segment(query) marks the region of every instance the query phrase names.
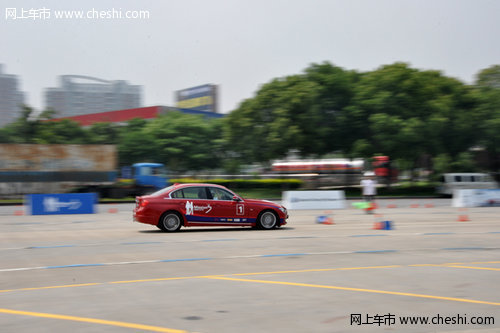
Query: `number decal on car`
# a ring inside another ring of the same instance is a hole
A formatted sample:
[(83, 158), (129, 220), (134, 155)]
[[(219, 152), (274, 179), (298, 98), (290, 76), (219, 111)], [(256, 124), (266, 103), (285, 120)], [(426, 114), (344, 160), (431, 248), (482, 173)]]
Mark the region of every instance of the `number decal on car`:
[(242, 204), (237, 204), (236, 207), (236, 215), (244, 215), (244, 205)]

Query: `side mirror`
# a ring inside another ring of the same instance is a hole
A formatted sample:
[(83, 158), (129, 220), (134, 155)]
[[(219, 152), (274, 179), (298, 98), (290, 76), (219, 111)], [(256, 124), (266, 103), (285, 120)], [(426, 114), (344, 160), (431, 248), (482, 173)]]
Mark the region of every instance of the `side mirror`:
[(232, 200), (238, 202), (242, 201), (242, 199), (237, 196), (233, 196)]

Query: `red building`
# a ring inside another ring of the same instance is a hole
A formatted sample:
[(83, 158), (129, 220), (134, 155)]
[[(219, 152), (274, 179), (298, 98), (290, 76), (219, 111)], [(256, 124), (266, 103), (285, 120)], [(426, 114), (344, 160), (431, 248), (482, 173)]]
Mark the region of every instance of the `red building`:
[(82, 126), (89, 126), (95, 123), (104, 122), (108, 122), (117, 123), (126, 122), (135, 118), (148, 119), (153, 119), (157, 117), (162, 111), (163, 107), (159, 106), (154, 106), (148, 107), (111, 111), (89, 114), (53, 119), (53, 121), (57, 121), (67, 119), (72, 120), (78, 123)]
[(89, 114), (52, 119), (52, 121), (58, 121), (66, 119), (72, 120), (78, 123), (82, 126), (90, 126), (93, 124), (101, 122), (124, 123), (133, 119), (138, 118), (147, 120), (156, 118), (160, 115), (170, 111), (180, 111), (184, 113), (195, 114), (200, 114), (209, 117), (219, 118), (225, 115), (222, 114), (186, 109), (162, 106), (152, 106), (148, 107), (111, 111)]

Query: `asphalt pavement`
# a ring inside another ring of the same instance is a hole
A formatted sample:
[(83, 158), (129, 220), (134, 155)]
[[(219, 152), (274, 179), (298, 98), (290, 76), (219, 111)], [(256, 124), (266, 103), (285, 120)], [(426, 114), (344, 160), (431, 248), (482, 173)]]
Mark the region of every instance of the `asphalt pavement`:
[(97, 214), (77, 215), (29, 216), (22, 206), (0, 207), (0, 326), (2, 332), (129, 332), (139, 331), (172, 332), (500, 332), (500, 207), (459, 209), (451, 207), (450, 199), (381, 199), (373, 215), (354, 208), (350, 199), (347, 209), (314, 211), (308, 210), (290, 211), (289, 223), (281, 228), (268, 231), (245, 228), (184, 228), (178, 233), (163, 233), (153, 226), (132, 222), (132, 204), (99, 205)]

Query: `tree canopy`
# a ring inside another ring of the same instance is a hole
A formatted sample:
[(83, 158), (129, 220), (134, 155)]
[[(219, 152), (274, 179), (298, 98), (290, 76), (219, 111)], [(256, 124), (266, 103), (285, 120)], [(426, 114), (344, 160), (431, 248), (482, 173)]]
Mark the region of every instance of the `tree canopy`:
[(257, 162), (266, 163), (295, 152), (304, 157), (321, 157), (335, 154), (353, 158), (368, 157), (378, 154), (388, 155), (413, 169), (423, 158), (433, 161), (436, 170), (445, 171), (471, 169), (472, 152), (480, 150), (488, 157), (487, 167), (493, 171), (498, 171), (500, 164), (500, 65), (495, 65), (480, 71), (474, 84), (467, 84), (434, 70), (419, 70), (406, 63), (396, 62), (368, 72), (351, 71), (326, 62), (319, 64), (312, 64), (301, 73), (273, 79), (261, 86), (254, 96), (245, 100), (223, 119), (210, 119), (178, 112), (171, 112), (149, 121), (135, 119), (124, 125), (100, 123), (84, 128), (71, 120), (53, 121), (55, 114), (54, 110), (46, 110), (36, 117), (32, 108), (25, 106), (16, 121), (0, 129), (0, 143), (74, 143), (117, 144), (121, 165), (148, 161), (165, 163), (170, 169), (177, 171), (191, 171), (221, 168), (234, 171), (241, 165)]
[(371, 72), (361, 73), (346, 70), (327, 63), (309, 65), (303, 73), (273, 80), (261, 87), (253, 98), (246, 100), (228, 116), (226, 137), (234, 139), (239, 137), (238, 145), (233, 148), (245, 159), (263, 161), (284, 156), (291, 150), (298, 151), (302, 157), (314, 157), (337, 153), (352, 157), (368, 157), (378, 154), (388, 155), (413, 168), (423, 156), (432, 159), (442, 155), (449, 156), (451, 161), (463, 160), (464, 153), (477, 146), (485, 147), (497, 164), (500, 129), (500, 66), (493, 66), (480, 72), (476, 85), (467, 85), (438, 71), (416, 69), (403, 62), (383, 66)]

